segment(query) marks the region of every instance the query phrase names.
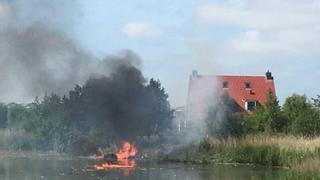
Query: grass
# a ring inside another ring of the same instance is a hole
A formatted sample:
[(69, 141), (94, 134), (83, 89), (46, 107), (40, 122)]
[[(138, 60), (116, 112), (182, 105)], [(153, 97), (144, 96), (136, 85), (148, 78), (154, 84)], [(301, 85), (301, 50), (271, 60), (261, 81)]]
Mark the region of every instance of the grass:
[(209, 138), (205, 140), (196, 148), (194, 147), (187, 150), (184, 158), (167, 158), (176, 162), (178, 161), (182, 162), (207, 164), (226, 163), (233, 163), (250, 164), (285, 168), (289, 170), (288, 179), (320, 179), (320, 137), (309, 139), (301, 137), (278, 135), (271, 135), (261, 134), (259, 135), (250, 135), (240, 138), (235, 138), (231, 137), (227, 138)]
[(240, 138), (236, 138), (232, 137), (226, 138), (220, 139), (222, 138), (216, 139), (218, 138), (209, 138), (208, 140), (210, 144), (215, 145), (233, 146), (236, 145), (251, 145), (255, 146), (266, 145), (274, 145), (278, 146), (281, 150), (292, 149), (304, 152), (309, 151), (313, 151), (319, 148), (320, 146), (320, 137), (309, 139), (301, 137), (290, 136), (286, 135), (273, 135), (263, 134), (260, 134), (256, 135), (248, 135), (244, 137)]
[(312, 158), (295, 165), (295, 166), (292, 167), (292, 171), (293, 170), (296, 172), (302, 173), (315, 174), (320, 175), (320, 168), (319, 170), (320, 164), (320, 158), (318, 157), (316, 158)]
[(263, 165), (270, 166), (278, 166), (290, 168), (310, 158), (318, 158), (320, 154), (320, 138), (312, 139), (306, 139), (287, 136), (276, 136), (260, 135), (256, 136), (250, 135), (242, 138), (233, 138), (217, 139), (213, 138), (205, 140), (200, 144), (198, 152), (193, 151), (194, 155), (198, 154), (209, 162), (236, 163), (246, 163)]

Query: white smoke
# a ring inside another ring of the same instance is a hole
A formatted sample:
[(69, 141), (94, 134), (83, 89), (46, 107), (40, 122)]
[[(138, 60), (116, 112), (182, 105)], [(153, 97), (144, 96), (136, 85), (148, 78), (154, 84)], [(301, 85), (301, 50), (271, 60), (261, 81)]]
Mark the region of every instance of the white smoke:
[[(190, 78), (189, 90), (188, 95), (186, 122), (186, 131), (187, 133), (186, 138), (187, 142), (196, 143), (200, 141), (207, 136), (207, 123), (206, 121), (208, 117), (208, 113), (214, 108), (221, 108), (217, 106), (219, 98), (218, 97), (219, 92), (218, 91), (218, 81), (215, 75), (210, 75), (206, 76), (200, 75), (195, 71), (194, 71)], [(218, 121), (222, 120), (222, 117), (216, 117)]]

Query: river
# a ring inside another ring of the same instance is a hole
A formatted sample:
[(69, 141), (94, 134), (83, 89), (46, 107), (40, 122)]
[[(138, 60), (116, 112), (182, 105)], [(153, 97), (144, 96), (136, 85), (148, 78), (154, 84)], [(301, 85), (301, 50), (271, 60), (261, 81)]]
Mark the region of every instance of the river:
[(273, 169), (262, 167), (239, 165), (215, 165), (207, 166), (195, 165), (173, 164), (166, 163), (158, 164), (144, 162), (140, 162), (137, 168), (133, 169), (113, 169), (102, 171), (95, 171), (93, 168), (94, 164), (98, 164), (95, 160), (91, 160), (84, 158), (49, 157), (44, 156), (40, 157), (35, 156), (31, 157), (13, 157), (0, 157), (0, 179), (3, 180), (98, 180), (109, 179), (120, 180), (124, 179), (151, 180), (197, 180), (220, 179), (235, 179), (239, 180), (256, 179), (278, 179), (282, 177), (286, 174), (286, 171), (277, 169)]

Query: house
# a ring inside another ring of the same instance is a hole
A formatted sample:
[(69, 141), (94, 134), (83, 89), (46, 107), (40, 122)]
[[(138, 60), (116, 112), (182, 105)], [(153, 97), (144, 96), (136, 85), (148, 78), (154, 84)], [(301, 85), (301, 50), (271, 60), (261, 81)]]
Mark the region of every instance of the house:
[(254, 110), (256, 106), (263, 105), (267, 99), (267, 95), (270, 91), (275, 97), (276, 93), (274, 79), (271, 72), (267, 71), (264, 76), (234, 76), (220, 75), (216, 76), (210, 75), (199, 75), (197, 71), (193, 71), (189, 81), (189, 88), (187, 104), (187, 119), (200, 119), (204, 118), (207, 114), (208, 108), (210, 108), (210, 104), (213, 104), (217, 99), (217, 95), (221, 95), (227, 93), (234, 101), (237, 106), (239, 111), (250, 111)]

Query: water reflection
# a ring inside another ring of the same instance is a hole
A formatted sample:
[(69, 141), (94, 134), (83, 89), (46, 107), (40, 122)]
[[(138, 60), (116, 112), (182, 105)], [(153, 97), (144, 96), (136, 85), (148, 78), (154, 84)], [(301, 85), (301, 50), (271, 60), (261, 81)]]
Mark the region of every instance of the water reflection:
[(140, 163), (136, 169), (112, 169), (104, 171), (94, 171), (93, 166), (96, 162), (91, 160), (83, 159), (50, 158), (29, 157), (0, 157), (0, 179), (9, 180), (59, 180), (63, 179), (68, 180), (85, 180), (120, 179), (137, 179), (142, 180), (146, 179), (155, 180), (198, 180), (221, 179), (278, 179), (287, 173), (284, 171), (268, 169), (261, 167), (256, 167), (240, 166), (236, 167), (232, 166), (198, 166), (175, 164), (164, 164), (158, 165), (147, 163)]

